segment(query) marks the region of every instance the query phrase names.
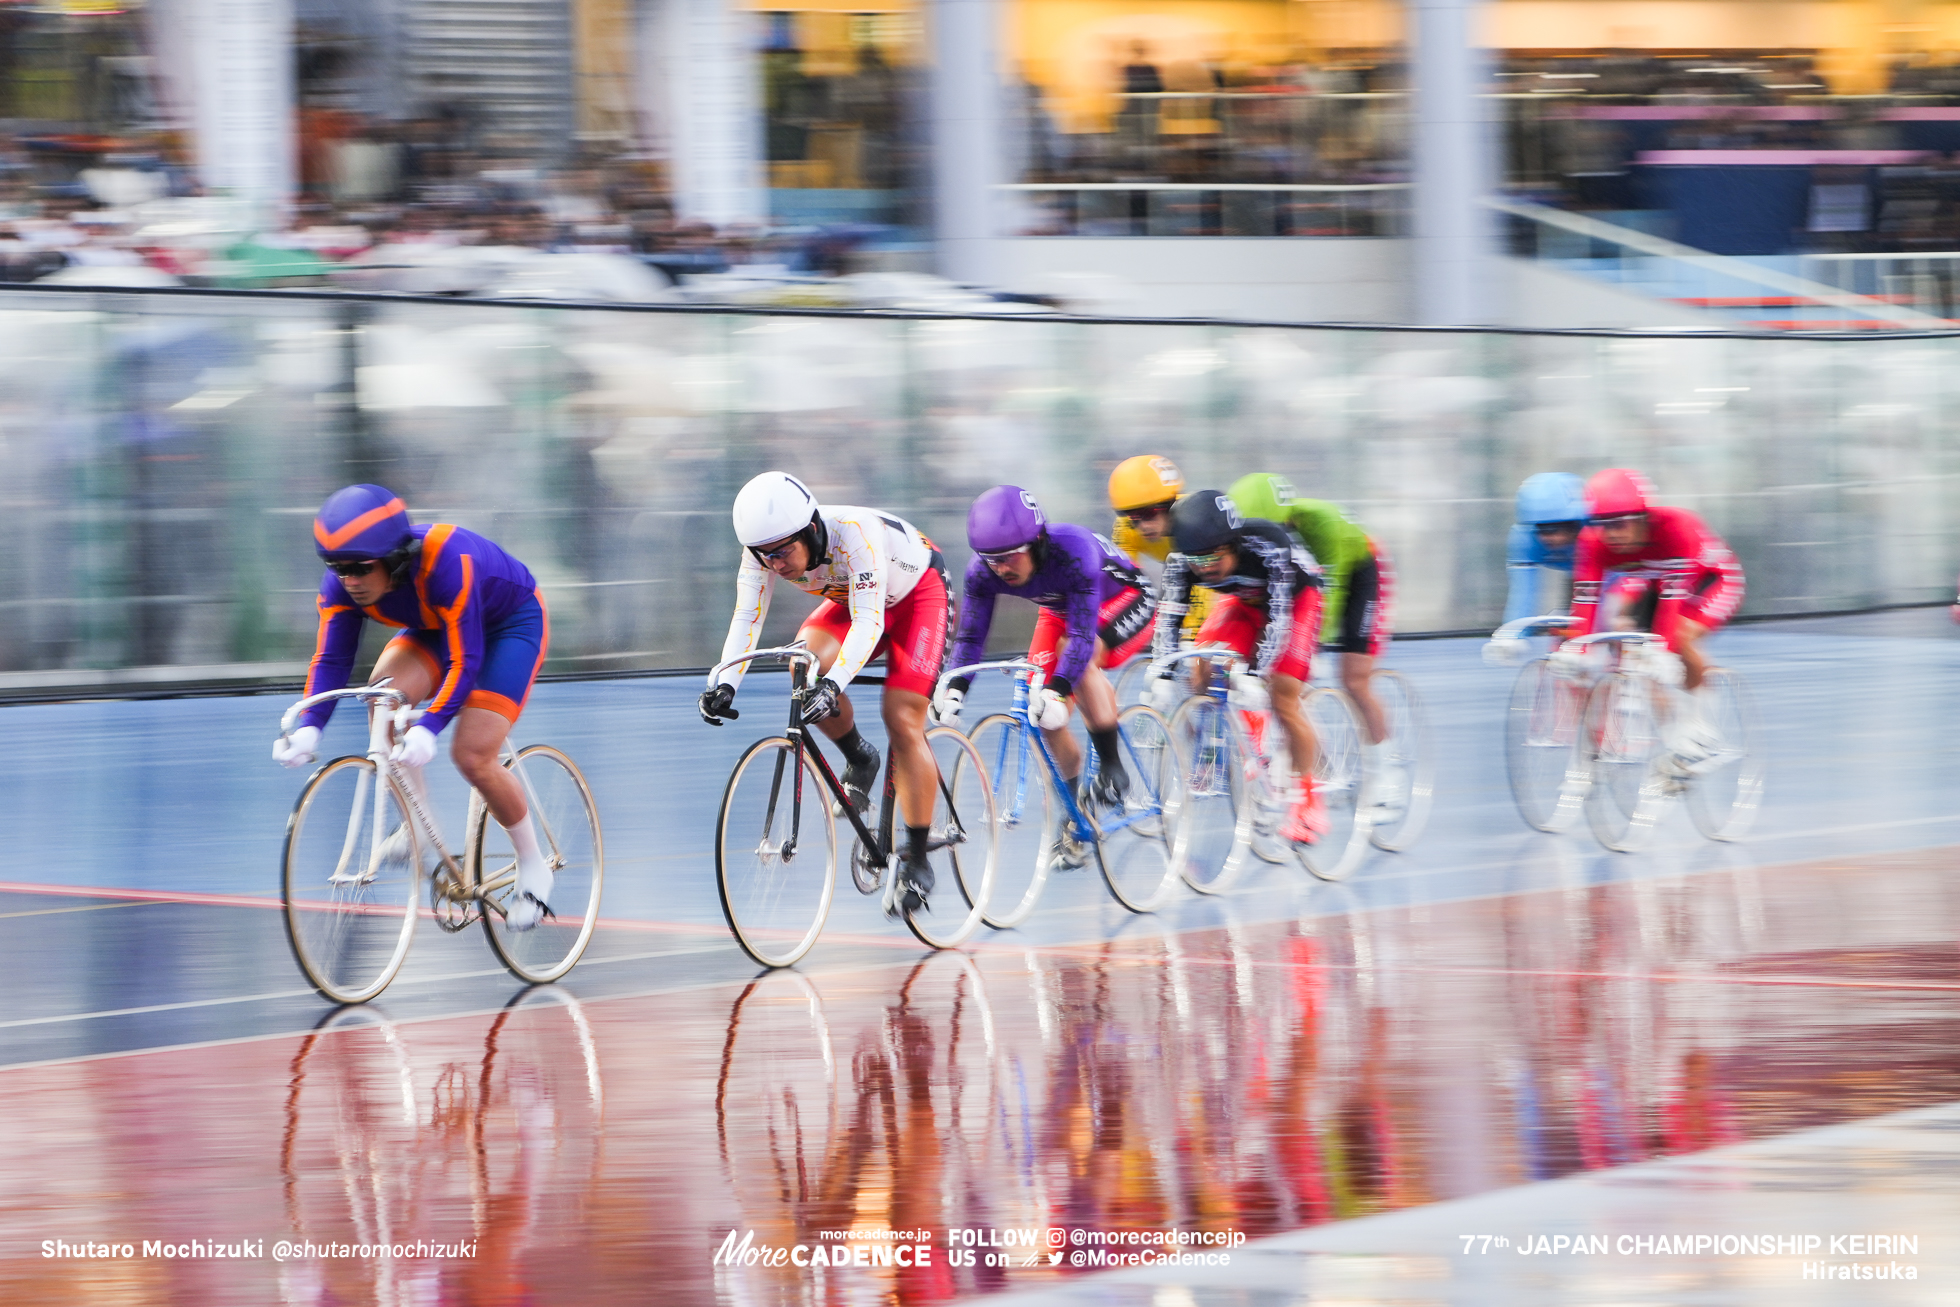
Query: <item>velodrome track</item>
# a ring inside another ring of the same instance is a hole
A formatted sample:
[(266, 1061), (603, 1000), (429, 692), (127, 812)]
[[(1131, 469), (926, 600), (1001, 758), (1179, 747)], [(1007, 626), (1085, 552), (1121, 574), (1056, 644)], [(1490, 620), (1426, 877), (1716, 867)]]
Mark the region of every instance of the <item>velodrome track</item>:
[[(541, 685), (517, 736), (566, 748), (594, 783), (606, 829), (605, 925), (567, 982), (524, 993), (476, 935), (421, 930), (405, 972), (375, 1005), (336, 1013), (311, 993), (290, 959), (276, 905), (283, 820), (303, 780), (267, 758), (283, 700), (262, 697), (55, 704), (0, 709), (0, 779), (11, 796), (0, 924), (10, 1000), (0, 1015), (0, 1098), (16, 1125), (13, 1157), (0, 1170), (0, 1301), (21, 1302), (925, 1302), (1015, 1292), (1059, 1302), (1934, 1302), (1960, 1291), (1952, 1102), (1960, 1099), (1960, 756), (1960, 638), (1941, 609), (1747, 626), (1718, 636), (1720, 658), (1752, 679), (1772, 768), (1763, 816), (1745, 843), (1708, 844), (1675, 812), (1648, 853), (1609, 855), (1585, 834), (1531, 833), (1512, 810), (1499, 749), (1510, 670), (1483, 667), (1474, 641), (1402, 642), (1388, 656), (1424, 693), (1440, 758), (1435, 815), (1416, 849), (1377, 855), (1340, 887), (1264, 868), (1232, 896), (1132, 918), (1089, 876), (1056, 876), (1030, 925), (935, 957), (847, 890), (805, 964), (760, 981), (720, 922), (710, 849), (714, 809), (740, 749), (780, 725), (780, 678), (750, 681), (740, 722), (715, 731), (697, 720), (692, 678)], [(1055, 1266), (1015, 1238), (1166, 1229), (1246, 1233), (1230, 1263), (1093, 1274), (1066, 1235)], [(929, 1232), (925, 1266), (717, 1267), (729, 1230), (784, 1249), (866, 1226)], [(1715, 1235), (1713, 1248), (1661, 1255), (1466, 1253), (1456, 1235)], [(1916, 1235), (1911, 1255), (1723, 1253), (1720, 1235), (1758, 1233)], [(262, 1241), (257, 1257), (43, 1257), (43, 1240), (145, 1241)], [(275, 1260), (273, 1244), (288, 1238), (468, 1243), (473, 1254)], [(1918, 1278), (1842, 1284), (1802, 1274), (1821, 1263), (1912, 1264)], [(431, 770), (447, 827), (460, 829), (463, 789), (445, 765)], [(328, 733), (328, 752), (358, 751), (359, 724), (344, 712)]]

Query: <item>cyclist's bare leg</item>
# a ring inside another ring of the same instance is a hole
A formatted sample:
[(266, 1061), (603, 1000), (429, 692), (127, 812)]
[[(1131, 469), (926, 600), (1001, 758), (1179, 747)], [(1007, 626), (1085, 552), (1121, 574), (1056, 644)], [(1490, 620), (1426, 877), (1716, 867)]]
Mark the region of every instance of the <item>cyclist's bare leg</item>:
[(465, 707), (455, 717), (450, 727), (452, 760), (466, 781), (483, 796), (492, 818), (508, 830), (525, 818), (528, 808), (520, 781), (499, 762), (512, 723), (501, 714), (488, 709)]
[(1278, 718), (1286, 737), (1295, 774), (1304, 781), (1311, 776), (1316, 750), (1315, 738), (1304, 709), (1303, 697), (1304, 683), (1299, 679), (1275, 673), (1269, 676), (1269, 691), (1273, 712)]
[(1345, 652), (1340, 655), (1342, 685), (1359, 710), (1370, 744), (1381, 744), (1387, 737), (1388, 730), (1385, 712), (1371, 689), (1371, 678), (1377, 660), (1367, 655)]
[(925, 739), (929, 701), (927, 696), (911, 691), (887, 687), (883, 695), (882, 716), (891, 745), (896, 790), (906, 826), (930, 825), (937, 783), (937, 764)]
[(1684, 688), (1694, 692), (1702, 683), (1709, 666), (1707, 657), (1700, 644), (1709, 632), (1709, 627), (1690, 619), (1682, 618), (1678, 622), (1672, 644), (1673, 649), (1682, 660), (1685, 672)]

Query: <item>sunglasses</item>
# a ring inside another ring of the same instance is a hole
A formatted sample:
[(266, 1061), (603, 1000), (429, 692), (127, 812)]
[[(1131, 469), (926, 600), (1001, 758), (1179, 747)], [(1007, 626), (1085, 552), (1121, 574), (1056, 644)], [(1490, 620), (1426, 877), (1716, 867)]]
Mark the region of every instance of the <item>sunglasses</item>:
[(792, 537), (770, 548), (751, 547), (751, 552), (761, 561), (766, 563), (783, 561), (798, 542), (799, 537)]
[(1153, 521), (1168, 514), (1173, 506), (1169, 503), (1159, 503), (1122, 511), (1121, 515), (1134, 523), (1138, 522)]
[(380, 559), (352, 561), (330, 561), (327, 566), (337, 576), (345, 578), (354, 578), (367, 575), (374, 569), (383, 565)]
[(1534, 528), (1536, 534), (1541, 537), (1552, 535), (1569, 534), (1576, 534), (1584, 524), (1578, 521), (1562, 521), (1536, 524)]
[(992, 552), (978, 552), (977, 556), (988, 564), (999, 564), (1008, 562), (1018, 557), (1027, 555), (1029, 551), (1027, 546), (1022, 546), (1011, 550)]
[(1189, 566), (1198, 570), (1208, 570), (1220, 563), (1226, 557), (1222, 551), (1216, 551), (1211, 553), (1198, 555), (1186, 555), (1186, 561)]
[(1629, 513), (1616, 515), (1595, 517), (1590, 520), (1594, 526), (1607, 527), (1619, 525), (1630, 525), (1643, 520), (1647, 516), (1643, 513)]

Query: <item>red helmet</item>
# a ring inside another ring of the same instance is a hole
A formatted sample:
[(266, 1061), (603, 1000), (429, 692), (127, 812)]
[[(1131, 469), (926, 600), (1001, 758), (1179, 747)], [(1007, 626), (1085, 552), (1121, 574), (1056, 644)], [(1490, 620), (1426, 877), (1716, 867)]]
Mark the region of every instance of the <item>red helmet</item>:
[(1614, 468), (1596, 473), (1585, 485), (1585, 497), (1590, 515), (1595, 519), (1648, 512), (1654, 489), (1644, 476), (1630, 469)]

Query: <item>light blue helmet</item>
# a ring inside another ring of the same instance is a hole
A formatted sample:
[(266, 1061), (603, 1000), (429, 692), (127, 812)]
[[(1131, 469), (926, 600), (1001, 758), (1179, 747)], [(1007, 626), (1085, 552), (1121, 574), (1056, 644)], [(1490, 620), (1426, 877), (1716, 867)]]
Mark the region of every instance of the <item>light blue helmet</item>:
[(1516, 521), (1528, 525), (1559, 522), (1585, 522), (1590, 515), (1581, 478), (1567, 473), (1540, 473), (1527, 478), (1520, 486), (1516, 499)]

